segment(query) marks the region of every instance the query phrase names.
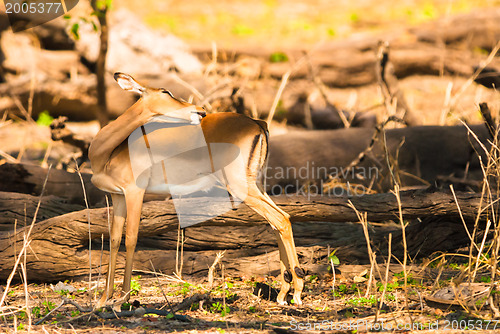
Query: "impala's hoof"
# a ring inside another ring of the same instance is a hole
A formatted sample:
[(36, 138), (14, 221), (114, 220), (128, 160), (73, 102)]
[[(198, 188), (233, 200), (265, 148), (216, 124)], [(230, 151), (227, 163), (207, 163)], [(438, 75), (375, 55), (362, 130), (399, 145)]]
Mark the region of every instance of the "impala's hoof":
[(279, 305), (287, 305), (286, 296), (287, 296), (287, 292), (281, 291), (280, 292), (276, 300)]
[(299, 267), (295, 267), (294, 270), (296, 274), (298, 277), (303, 279), (305, 277), (305, 273), (304, 270)]
[(295, 305), (299, 306), (303, 304), (300, 296), (300, 293), (297, 295), (294, 294), (293, 301), (294, 301), (294, 305)]
[(290, 283), (291, 283), (293, 278), (291, 273), (289, 272), (291, 271), (285, 270), (283, 273), (283, 278), (285, 282)]
[(280, 301), (277, 301), (278, 304), (284, 306), (288, 305), (286, 304), (288, 303), (284, 300)]

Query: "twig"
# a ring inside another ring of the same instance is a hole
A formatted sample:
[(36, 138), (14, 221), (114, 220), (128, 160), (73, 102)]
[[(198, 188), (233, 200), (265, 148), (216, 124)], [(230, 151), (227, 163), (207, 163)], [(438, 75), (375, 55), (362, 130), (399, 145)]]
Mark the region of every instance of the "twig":
[(344, 113), (340, 110), (334, 105), (329, 102), (328, 98), (326, 93), (325, 86), (317, 74), (312, 64), (308, 55), (306, 53), (306, 57), (310, 73), (313, 79), (313, 81), (323, 98), (327, 106), (335, 110), (338, 114), (340, 118), (343, 123), (345, 128), (349, 128), (350, 127), (350, 123), (347, 119)]
[(29, 239), (37, 218), (38, 213), (45, 190), (48, 178), (49, 177), (52, 165), (50, 165), (47, 172), (47, 175), (44, 181), (42, 189), (36, 209), (34, 214), (33, 219), (27, 234), (25, 236), (23, 246), (16, 260), (14, 267), (7, 280), (3, 295), (0, 301), (0, 308), (1, 308), (5, 300), (7, 294), (9, 290), (10, 285), (14, 276), (18, 266), (21, 258), (26, 250), (29, 246), (31, 242)]
[(150, 263), (154, 273), (159, 287), (165, 299), (166, 303), (167, 303), (171, 313), (175, 315), (175, 313), (173, 310), (172, 306), (165, 293), (162, 287), (157, 274), (155, 268), (151, 259), (149, 259)]
[[(95, 315), (103, 319), (113, 319), (129, 317), (138, 316), (142, 317), (145, 314), (154, 314), (162, 316), (167, 316), (172, 313), (166, 310), (160, 310), (152, 308), (140, 308), (141, 310), (138, 309), (130, 311), (112, 312), (109, 313), (105, 312), (94, 312)], [(174, 314), (172, 319), (181, 321), (186, 322), (190, 322), (189, 317), (182, 315)]]
[(306, 56), (304, 56), (298, 60), (282, 77), (280, 85), (278, 90), (273, 101), (273, 103), (268, 115), (267, 120), (266, 120), (268, 124), (268, 128), (269, 130), (271, 126), (271, 122), (274, 117), (274, 115), (282, 94), (290, 76), (295, 70), (301, 66), (303, 62), (307, 59)]
[(27, 278), (26, 263), (26, 252), (25, 252), (23, 257), (25, 262), (20, 264), (21, 268), (23, 285), (25, 294), (25, 301), (26, 313), (28, 317), (28, 331), (31, 331), (32, 323), (32, 316), (31, 311), (29, 307), (29, 295), (27, 283), (28, 277)]
[(457, 93), (451, 98), (450, 103), (450, 109), (454, 107), (454, 106), (458, 101), (461, 96), (465, 91), (472, 83), (484, 69), (486, 67), (491, 63), (500, 49), (500, 41), (499, 41), (492, 50), (485, 61), (479, 66), (470, 78), (465, 82)]
[[(371, 151), (377, 141), (377, 136), (383, 131), (385, 127), (389, 122), (393, 122), (404, 123), (404, 121), (399, 118), (395, 116), (391, 116), (387, 118), (387, 119), (376, 126), (369, 144), (363, 151), (359, 153), (357, 157), (349, 163), (349, 164), (345, 169), (346, 175), (350, 172), (352, 168), (356, 167)], [(373, 162), (378, 163), (379, 167), (383, 166), (376, 160)]]
[(362, 225), (365, 238), (367, 246), (368, 255), (370, 260), (370, 274), (367, 286), (367, 290), (365, 296), (368, 297), (370, 292), (371, 287), (373, 280), (375, 266), (381, 278), (380, 271), (376, 262), (376, 256), (371, 247), (370, 237), (369, 234), (368, 229), (367, 212), (362, 213), (358, 211), (352, 202), (348, 199), (348, 206), (354, 210), (359, 220)]
[(491, 137), (491, 139), (495, 139), (496, 137), (496, 132), (497, 126), (494, 121), (492, 117), (491, 112), (489, 108), (487, 103), (480, 103), (479, 105), (481, 114), (483, 118), (485, 124)]
[(91, 292), (92, 278), (92, 259), (91, 248), (92, 236), (91, 232), (90, 211), (89, 206), (87, 198), (86, 191), (83, 179), (79, 170), (79, 167), (77, 162), (74, 158), (77, 173), (80, 179), (83, 192), (84, 199), (86, 207), (87, 220), (88, 224), (89, 249), (89, 300), (91, 308), (92, 306), (92, 296)]
[(34, 124), (36, 124), (29, 112), (26, 110), (17, 96), (12, 96), (13, 99), (16, 105), (20, 111), (25, 117), (27, 122)]
[(223, 257), (226, 251), (225, 250), (221, 252), (217, 252), (216, 257), (213, 263), (210, 267), (208, 273), (208, 284), (210, 289), (212, 288), (214, 279), (214, 274), (216, 266), (220, 261)]
[(408, 251), (406, 236), (406, 226), (403, 219), (402, 211), (402, 207), (399, 188), (399, 184), (396, 183), (393, 191), (390, 191), (395, 195), (398, 205), (398, 215), (401, 228), (403, 242), (404, 252), (403, 256), (404, 256), (403, 260), (404, 282), (405, 302), (405, 306), (407, 310), (409, 310), (408, 305), (408, 294), (407, 296), (408, 288), (408, 284), (407, 279), (408, 275), (407, 270), (407, 265)]
[[(184, 236), (184, 229), (181, 229), (180, 223), (179, 221), (178, 228), (178, 233), (176, 247), (176, 270), (175, 275), (182, 279), (183, 259)], [(180, 254), (180, 261), (179, 258), (179, 252)], [(180, 253), (179, 251), (180, 248)]]
[(273, 103), (268, 115), (267, 121), (268, 125), (268, 128), (270, 128), (271, 122), (274, 117), (275, 112), (280, 99), (284, 89), (287, 83), (288, 79), (292, 72), (292, 69), (289, 69), (283, 76), (278, 90), (273, 101)]
[(478, 248), (471, 235), (469, 231), (464, 218), (459, 204), (457, 198), (452, 184), (450, 184), (450, 189), (454, 198), (460, 217), (465, 229), (468, 236), (471, 242), (475, 247), (478, 251)]
[(7, 161), (7, 162), (14, 163), (19, 163), (20, 161), (7, 153), (1, 150), (0, 151), (0, 156), (4, 157)]
[(42, 323), (51, 316), (54, 312), (58, 310), (67, 303), (63, 298), (63, 300), (59, 305), (53, 309), (41, 319), (34, 324), (37, 325), (38, 325)]
[(199, 301), (206, 300), (210, 300), (211, 298), (210, 294), (208, 293), (200, 294), (198, 293), (185, 299), (180, 303), (176, 306), (173, 308), (177, 311), (182, 310), (188, 308), (194, 303), (201, 302)]
[[(181, 78), (175, 73), (172, 72), (171, 75), (172, 79), (178, 83), (182, 86), (186, 88), (192, 92), (199, 100), (203, 100), (204, 99), (204, 95), (192, 85), (187, 82)], [(207, 102), (206, 102), (207, 104), (209, 103)]]
[(387, 289), (389, 272), (391, 255), (392, 239), (392, 233), (389, 233), (388, 248), (388, 254), (386, 267), (385, 278), (384, 286), (380, 300), (379, 306), (378, 306), (375, 317), (374, 322), (375, 323), (377, 322), (378, 316), (383, 305), (385, 296)]
[[(377, 81), (381, 90), (384, 100), (384, 104), (386, 107), (388, 115), (391, 115), (391, 109), (395, 114), (399, 109), (403, 111), (402, 119), (409, 125), (416, 125), (418, 122), (413, 117), (410, 109), (407, 104), (403, 93), (398, 86), (398, 78), (393, 74), (394, 69), (392, 64), (389, 59), (389, 44), (386, 40), (385, 42), (379, 42), (379, 46), (377, 52), (376, 73)], [(392, 109), (391, 107), (392, 103), (396, 106)]]
[(481, 243), (480, 250), (479, 248), (478, 253), (476, 261), (474, 270), (472, 276), (472, 282), (474, 281), (476, 276), (482, 253), (489, 229), (491, 225), (491, 220), (488, 219), (482, 242)]

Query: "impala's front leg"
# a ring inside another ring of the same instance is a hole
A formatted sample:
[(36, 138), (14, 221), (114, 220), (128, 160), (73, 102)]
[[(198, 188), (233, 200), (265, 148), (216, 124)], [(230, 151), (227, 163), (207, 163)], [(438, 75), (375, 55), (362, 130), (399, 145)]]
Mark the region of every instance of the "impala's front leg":
[[(125, 270), (122, 290), (124, 294), (129, 294), (130, 290), (131, 282), (133, 259), (138, 237), (138, 233), (141, 213), (144, 195), (144, 189), (134, 187), (131, 189), (127, 189), (125, 196), (127, 211), (126, 236), (125, 242), (126, 248), (126, 257)], [(128, 302), (130, 295), (127, 295), (125, 299)]]
[(118, 252), (122, 237), (123, 228), (127, 213), (125, 199), (124, 195), (118, 194), (112, 194), (113, 212), (113, 218), (110, 230), (110, 251), (107, 275), (106, 278), (106, 284), (105, 289), (101, 298), (96, 306), (96, 309), (103, 307), (113, 294), (114, 286), (114, 279)]

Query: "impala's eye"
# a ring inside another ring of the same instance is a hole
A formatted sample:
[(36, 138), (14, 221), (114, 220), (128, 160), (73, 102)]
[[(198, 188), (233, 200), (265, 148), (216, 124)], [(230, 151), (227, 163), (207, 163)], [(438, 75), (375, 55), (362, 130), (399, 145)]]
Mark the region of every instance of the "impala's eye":
[(165, 93), (170, 95), (170, 97), (174, 98), (173, 94), (169, 91), (165, 89), (162, 89), (162, 93)]

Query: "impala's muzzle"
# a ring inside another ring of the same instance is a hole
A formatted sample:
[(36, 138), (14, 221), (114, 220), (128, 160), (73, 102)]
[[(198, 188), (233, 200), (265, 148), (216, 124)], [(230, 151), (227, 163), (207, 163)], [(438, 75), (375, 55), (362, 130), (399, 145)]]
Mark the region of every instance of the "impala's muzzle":
[(197, 114), (201, 117), (202, 117), (202, 118), (206, 116), (206, 111), (204, 110), (198, 110), (196, 111), (192, 111), (192, 113), (196, 113)]

